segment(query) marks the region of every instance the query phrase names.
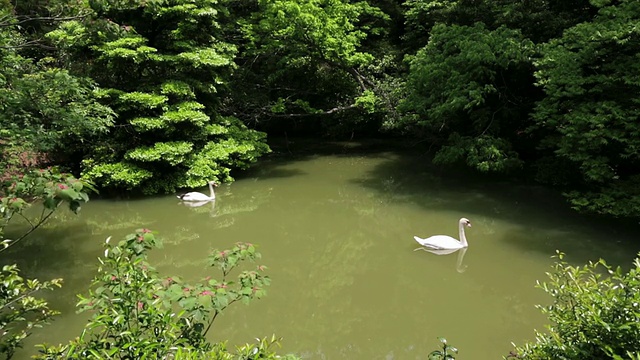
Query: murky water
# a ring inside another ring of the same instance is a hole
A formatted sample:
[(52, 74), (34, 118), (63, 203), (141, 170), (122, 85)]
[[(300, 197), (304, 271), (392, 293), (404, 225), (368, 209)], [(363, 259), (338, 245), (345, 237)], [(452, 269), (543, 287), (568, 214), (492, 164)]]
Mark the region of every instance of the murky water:
[[(26, 358), (35, 352), (32, 344), (65, 342), (80, 333), (86, 319), (75, 313), (75, 294), (85, 291), (95, 270), (102, 243), (108, 235), (117, 238), (142, 226), (159, 232), (166, 245), (152, 254), (152, 260), (163, 273), (197, 279), (211, 274), (204, 261), (210, 249), (228, 247), (240, 240), (258, 244), (272, 281), (267, 298), (228, 309), (214, 326), (211, 340), (229, 339), (232, 345), (275, 333), (284, 338), (282, 352), (294, 352), (307, 359), (426, 359), (428, 353), (438, 347), (437, 336), (443, 336), (460, 349), (459, 359), (499, 359), (510, 351), (512, 341), (520, 344), (533, 338), (534, 328), (541, 329), (546, 321), (533, 305), (547, 301), (541, 290), (533, 288), (537, 279), (544, 280), (556, 249), (566, 252), (570, 262), (581, 263), (602, 257), (615, 264), (629, 265), (640, 246), (629, 228), (595, 221), (572, 213), (560, 199), (538, 188), (483, 181), (433, 170), (422, 156), (391, 151), (362, 153), (341, 148), (337, 153), (267, 160), (239, 177), (238, 182), (218, 187), (216, 203), (193, 208), (180, 205), (174, 195), (140, 200), (92, 201), (83, 208), (79, 216), (63, 212), (57, 216), (65, 221), (58, 226), (47, 225), (5, 256), (2, 261), (17, 261), (29, 276), (41, 278), (63, 277), (66, 285), (51, 298), (52, 305), (64, 313), (52, 324), (32, 337), (20, 355)], [(470, 246), (466, 252), (440, 256), (415, 249), (414, 235), (448, 234), (457, 237), (457, 220), (463, 216), (472, 220), (474, 226), (466, 231)]]

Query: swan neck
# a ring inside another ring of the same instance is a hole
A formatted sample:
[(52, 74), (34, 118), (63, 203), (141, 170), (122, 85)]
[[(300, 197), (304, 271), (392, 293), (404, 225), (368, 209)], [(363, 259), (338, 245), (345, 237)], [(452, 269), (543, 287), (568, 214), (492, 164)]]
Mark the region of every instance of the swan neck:
[(214, 198), (215, 194), (214, 193), (214, 189), (212, 184), (210, 183), (209, 182), (210, 194), (210, 198)]
[(468, 245), (467, 240), (465, 235), (464, 224), (465, 223), (460, 222), (459, 225), (459, 235), (460, 241), (463, 247), (467, 247)]

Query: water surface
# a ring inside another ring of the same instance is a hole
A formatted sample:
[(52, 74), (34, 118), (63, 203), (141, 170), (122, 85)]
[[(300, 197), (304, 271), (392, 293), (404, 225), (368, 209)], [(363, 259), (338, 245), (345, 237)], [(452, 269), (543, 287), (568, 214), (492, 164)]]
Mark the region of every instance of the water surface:
[[(206, 254), (213, 249), (230, 247), (239, 240), (258, 244), (272, 281), (267, 297), (247, 306), (240, 304), (227, 310), (215, 325), (210, 339), (241, 343), (274, 333), (284, 338), (282, 352), (294, 352), (307, 359), (426, 359), (428, 353), (438, 347), (437, 336), (443, 336), (460, 349), (459, 359), (499, 359), (510, 351), (512, 341), (520, 344), (534, 338), (534, 328), (542, 329), (546, 320), (533, 306), (548, 300), (542, 291), (534, 288), (537, 279), (543, 280), (557, 248), (567, 253), (569, 261), (578, 264), (601, 257), (615, 264), (629, 264), (639, 248), (629, 229), (574, 214), (558, 196), (539, 188), (479, 180), (461, 173), (455, 175), (429, 166), (423, 154), (389, 151), (362, 152), (340, 145), (335, 151), (297, 157), (274, 157), (240, 175), (237, 182), (217, 188), (217, 202), (194, 208), (181, 205), (173, 195), (137, 200), (95, 200), (84, 206), (79, 216), (64, 212), (57, 216), (65, 222), (45, 226), (9, 254), (31, 276), (41, 278), (63, 277), (66, 285), (51, 298), (52, 306), (64, 312), (54, 323), (32, 337), (21, 354), (28, 359), (34, 343), (63, 343), (81, 332), (86, 317), (75, 314), (75, 294), (86, 291), (106, 237), (118, 238), (140, 227), (154, 229), (164, 238), (165, 247), (152, 253), (151, 260), (163, 273), (195, 280), (216, 273), (206, 268)], [(466, 231), (470, 245), (466, 253), (440, 256), (417, 250), (413, 235), (424, 237), (439, 233), (457, 237), (457, 222), (460, 217), (470, 218), (474, 226)]]

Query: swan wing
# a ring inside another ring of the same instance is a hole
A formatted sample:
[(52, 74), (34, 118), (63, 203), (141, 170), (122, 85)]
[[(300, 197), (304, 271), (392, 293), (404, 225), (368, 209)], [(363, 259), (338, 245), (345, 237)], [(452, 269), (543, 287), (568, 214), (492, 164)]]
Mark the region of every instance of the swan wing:
[(456, 239), (452, 237), (444, 235), (437, 235), (424, 239), (414, 236), (414, 239), (420, 244), (425, 247), (436, 250), (453, 249), (458, 249), (463, 247), (461, 243)]
[(212, 199), (208, 196), (204, 194), (197, 192), (190, 192), (183, 195), (179, 196), (180, 199), (184, 201), (205, 201), (210, 200)]

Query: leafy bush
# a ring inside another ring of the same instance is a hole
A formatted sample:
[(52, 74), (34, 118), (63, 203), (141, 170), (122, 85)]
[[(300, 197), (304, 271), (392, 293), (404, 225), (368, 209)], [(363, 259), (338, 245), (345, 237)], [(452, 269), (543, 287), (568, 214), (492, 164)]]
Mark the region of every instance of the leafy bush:
[[(233, 281), (229, 275), (243, 263), (261, 258), (254, 245), (247, 243), (238, 243), (231, 249), (222, 251), (214, 250), (209, 259), (210, 264), (221, 271), (221, 280), (206, 277), (201, 283), (190, 284), (177, 277), (162, 277), (147, 261), (147, 252), (160, 245), (158, 238), (148, 229), (139, 229), (116, 244), (106, 241), (104, 257), (100, 259), (100, 267), (87, 296), (81, 296), (78, 305), (82, 311), (91, 311), (93, 315), (80, 336), (66, 345), (52, 346), (42, 345), (38, 359), (86, 359), (90, 358), (129, 359), (194, 359), (198, 358), (233, 359), (274, 359), (277, 355), (270, 349), (280, 341), (275, 338), (259, 340), (257, 344), (238, 347), (235, 354), (228, 351), (225, 343), (208, 343), (206, 337), (218, 315), (234, 302), (246, 302), (263, 297), (270, 280), (263, 273), (266, 267), (258, 266), (253, 270), (245, 270), (238, 273)], [(284, 358), (294, 359), (293, 355)]]
[[(39, 169), (8, 177), (2, 183), (0, 190), (0, 245), (0, 252), (22, 239), (37, 228), (48, 219), (61, 204), (66, 202), (71, 210), (76, 213), (80, 208), (81, 204), (89, 200), (87, 190), (93, 191), (92, 185), (81, 181), (69, 174), (60, 173), (55, 169)], [(15, 239), (4, 239), (4, 229), (15, 216), (21, 217), (30, 225), (31, 229), (21, 236)], [(40, 215), (34, 218), (28, 218), (24, 211), (36, 202), (42, 205), (42, 211)]]
[(552, 323), (544, 333), (537, 332), (535, 342), (527, 344), (516, 349), (517, 357), (527, 359), (638, 359), (640, 355), (640, 258), (634, 259), (634, 267), (624, 274), (620, 266), (614, 269), (603, 260), (592, 262), (584, 266), (571, 266), (564, 262), (562, 253), (558, 253), (559, 262), (554, 265), (554, 272), (548, 273), (549, 282), (539, 283), (539, 287), (553, 297), (552, 305), (539, 307)]
[[(88, 201), (87, 189), (92, 189), (69, 174), (62, 174), (50, 169), (46, 170), (42, 169), (7, 178), (0, 188), (0, 252), (17, 243), (44, 223), (63, 203), (67, 203), (72, 211), (77, 212), (81, 204)], [(38, 291), (62, 286), (62, 278), (43, 282), (33, 279), (26, 279), (20, 276), (16, 265), (5, 265), (0, 272), (0, 354), (4, 354), (8, 360), (12, 358), (16, 350), (34, 329), (46, 324), (57, 312), (48, 308), (47, 302), (34, 296)], [(13, 239), (4, 239), (4, 229), (16, 216), (25, 220), (31, 226), (23, 235)], [(28, 217), (25, 211), (35, 203), (41, 203), (42, 211), (38, 217)]]

